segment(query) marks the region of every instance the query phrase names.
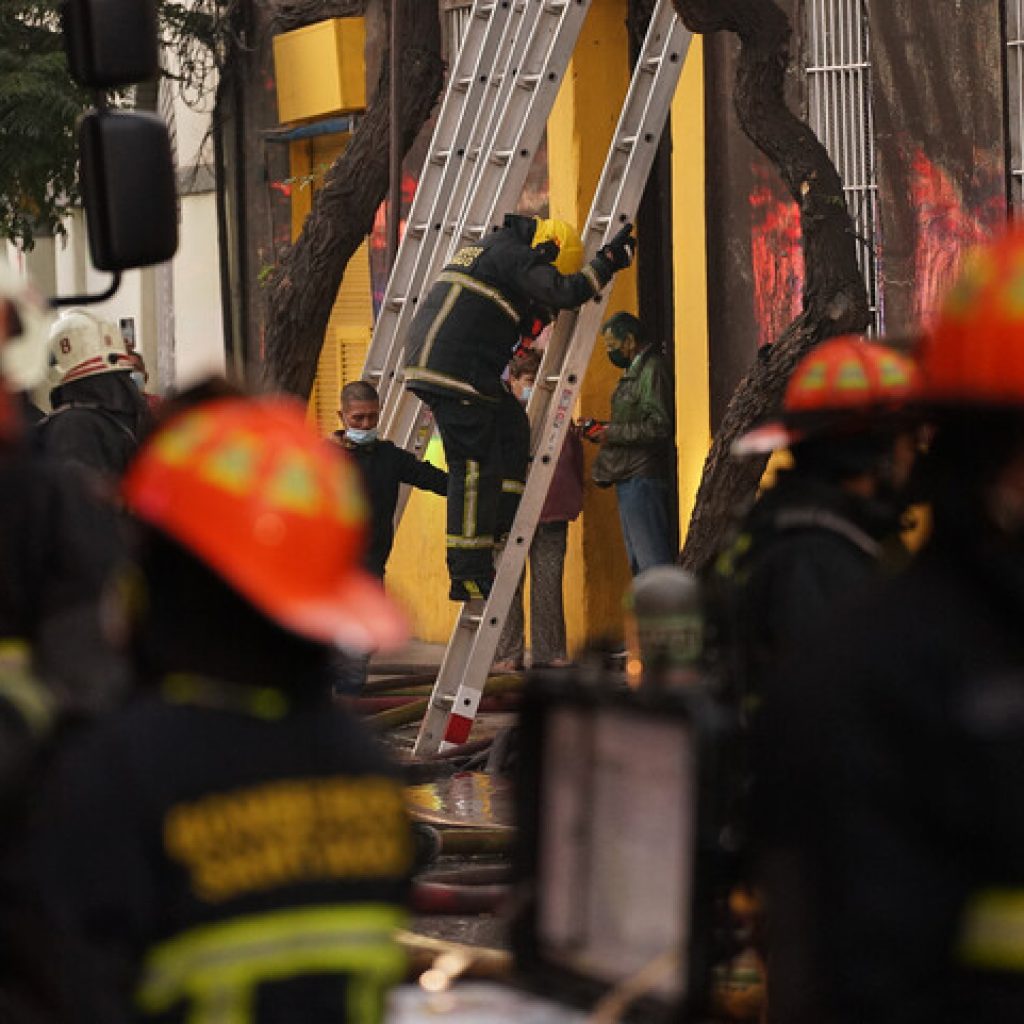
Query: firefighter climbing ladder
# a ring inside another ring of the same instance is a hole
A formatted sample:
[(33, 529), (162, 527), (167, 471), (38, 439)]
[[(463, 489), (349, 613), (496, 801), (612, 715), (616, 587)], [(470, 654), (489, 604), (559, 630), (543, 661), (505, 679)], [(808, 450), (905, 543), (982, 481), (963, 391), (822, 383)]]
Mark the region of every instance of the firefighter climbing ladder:
[[(381, 431), (401, 446), (414, 449), (420, 402), (401, 388), (400, 372), (404, 335), (419, 297), (460, 239), (462, 211), (470, 209), (505, 209), (520, 193), (589, 4), (591, 0), (476, 0), (444, 101), (373, 336), (362, 377), (378, 384), (382, 401)], [(399, 413), (407, 428), (397, 432), (392, 424)]]
[[(574, 312), (562, 311), (546, 350), (528, 410), (533, 428), (532, 463), (526, 485), (488, 600), (465, 603), (451, 638), (413, 752), (423, 756), (465, 741), (476, 715), (484, 685), (571, 419), (608, 298), (604, 295)], [(661, 137), (691, 37), (674, 12), (671, 0), (658, 0), (607, 157), (583, 235), (585, 250), (592, 254), (625, 223), (634, 219)]]

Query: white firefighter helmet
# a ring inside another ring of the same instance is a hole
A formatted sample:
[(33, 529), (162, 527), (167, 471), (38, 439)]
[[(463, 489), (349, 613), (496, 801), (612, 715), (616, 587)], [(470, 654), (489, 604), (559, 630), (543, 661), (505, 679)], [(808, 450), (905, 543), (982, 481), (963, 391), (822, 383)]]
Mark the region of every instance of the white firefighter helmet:
[(0, 260), (0, 301), (6, 308), (6, 316), (0, 316), (0, 374), (9, 388), (14, 391), (30, 390), (40, 384), (46, 378), (47, 362), (46, 318), (42, 301), (28, 282), (19, 276), (4, 262)]
[(89, 376), (118, 371), (130, 371), (133, 367), (119, 327), (82, 309), (73, 309), (66, 312), (51, 325), (50, 336), (51, 382), (56, 386)]

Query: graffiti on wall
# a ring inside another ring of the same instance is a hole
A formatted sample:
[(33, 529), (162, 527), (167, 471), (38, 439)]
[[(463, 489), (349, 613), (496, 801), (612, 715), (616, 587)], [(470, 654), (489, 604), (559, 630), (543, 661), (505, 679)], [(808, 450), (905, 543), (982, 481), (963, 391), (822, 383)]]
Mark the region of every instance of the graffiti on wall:
[(749, 195), (751, 219), (751, 242), (754, 298), (759, 347), (774, 341), (801, 311), (804, 279), (804, 268), (799, 207), (783, 190), (773, 170), (756, 162), (752, 168), (755, 184)]
[(914, 244), (913, 259), (914, 284), (912, 310), (913, 322), (927, 329), (935, 315), (942, 296), (950, 284), (966, 251), (990, 237), (1006, 219), (1005, 191), (996, 173), (981, 174), (988, 183), (972, 190), (973, 196), (965, 197), (964, 190), (947, 171), (918, 148), (910, 163), (910, 193), (915, 224), (913, 231)]

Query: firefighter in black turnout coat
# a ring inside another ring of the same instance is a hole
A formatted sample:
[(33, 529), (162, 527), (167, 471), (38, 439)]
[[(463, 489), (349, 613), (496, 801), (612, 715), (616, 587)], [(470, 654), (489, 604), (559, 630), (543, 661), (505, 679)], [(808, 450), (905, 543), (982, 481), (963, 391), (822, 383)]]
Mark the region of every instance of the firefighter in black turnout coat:
[(436, 279), (410, 325), (406, 348), (405, 384), (431, 408), (444, 444), (449, 470), (446, 546), (452, 601), (487, 597), (493, 578), (494, 541), (509, 531), (524, 483), (529, 455), (529, 426), (525, 411), (500, 379), (521, 337), (534, 337), (562, 309), (576, 308), (599, 293), (615, 272), (631, 264), (635, 248), (631, 225), (627, 225), (584, 267), (582, 245), (575, 229), (564, 221), (508, 215), (502, 228), (475, 245), (463, 246)]
[(385, 989), (403, 973), (402, 958), (390, 935), (402, 917), (412, 853), (401, 788), (395, 770), (359, 724), (329, 702), (331, 646), (391, 648), (405, 639), (404, 623), (377, 583), (360, 568), (366, 509), (355, 472), (342, 453), (309, 431), (301, 408), (285, 400), (228, 397), (195, 406), (157, 430), (127, 474), (124, 501), (142, 525), (139, 560), (143, 580), (133, 637), (142, 693), (68, 751), (42, 804), (32, 847), (33, 875), (53, 938), (48, 955), (49, 977), (67, 1006), (63, 1020), (104, 1024), (229, 1020), (242, 1024), (380, 1024)]
[(973, 254), (921, 349), (922, 403), (936, 429), (922, 480), (933, 509), (933, 535), (905, 574), (872, 587), (826, 626), (779, 681), (769, 733), (780, 781), (773, 848), (776, 860), (790, 866), (768, 890), (769, 905), (806, 904), (802, 945), (809, 957), (797, 981), (813, 980), (812, 999), (804, 995), (784, 1021), (844, 1024), (1001, 1024), (1024, 1019), (1024, 527), (1024, 306), (1021, 302), (1024, 236), (1017, 232)]
[(103, 497), (113, 497), (117, 484), (152, 423), (147, 403), (131, 378), (133, 366), (118, 327), (84, 310), (70, 310), (53, 323), (50, 333), (51, 372), (56, 385), (50, 395), (53, 411), (34, 426), (37, 445), (51, 460), (82, 476)]

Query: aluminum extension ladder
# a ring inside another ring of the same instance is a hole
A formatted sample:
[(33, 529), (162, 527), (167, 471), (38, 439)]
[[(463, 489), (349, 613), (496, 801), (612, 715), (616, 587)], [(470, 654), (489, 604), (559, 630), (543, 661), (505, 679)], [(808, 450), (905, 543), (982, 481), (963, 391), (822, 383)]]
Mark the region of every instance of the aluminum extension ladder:
[[(381, 432), (400, 446), (416, 452), (421, 406), (416, 397), (403, 391), (401, 375), (405, 334), (419, 298), (465, 236), (465, 217), (473, 211), (477, 239), (490, 227), (489, 213), (508, 208), (520, 194), (591, 0), (475, 0), (438, 120), (372, 338), (362, 376), (378, 386), (382, 403)], [(405, 429), (395, 430), (398, 415)]]
[[(525, 489), (488, 600), (465, 602), (444, 657), (414, 749), (415, 755), (427, 755), (465, 742), (475, 718), (488, 672), (519, 580), (561, 448), (565, 440), (607, 302), (606, 293), (576, 311), (562, 311), (546, 349), (528, 409), (533, 428), (532, 461)], [(670, 0), (659, 0), (640, 54), (583, 233), (585, 251), (592, 254), (635, 215), (663, 132), (691, 37), (675, 13)]]
[[(514, 32), (507, 61), (492, 78), (485, 109), (475, 118), (466, 155), (452, 191), (444, 199), (445, 211), (429, 223), (437, 243), (420, 247), (423, 274), (418, 283), (424, 291), (458, 248), (468, 241), (476, 241), (501, 223), (505, 213), (516, 206), (589, 7), (591, 0), (512, 0), (514, 10), (508, 25)], [(418, 397), (402, 388), (401, 374), (396, 372), (382, 401), (381, 432), (399, 446), (416, 452), (429, 433), (429, 420)], [(417, 297), (402, 291), (404, 317), (390, 346), (400, 365), (406, 327)]]

